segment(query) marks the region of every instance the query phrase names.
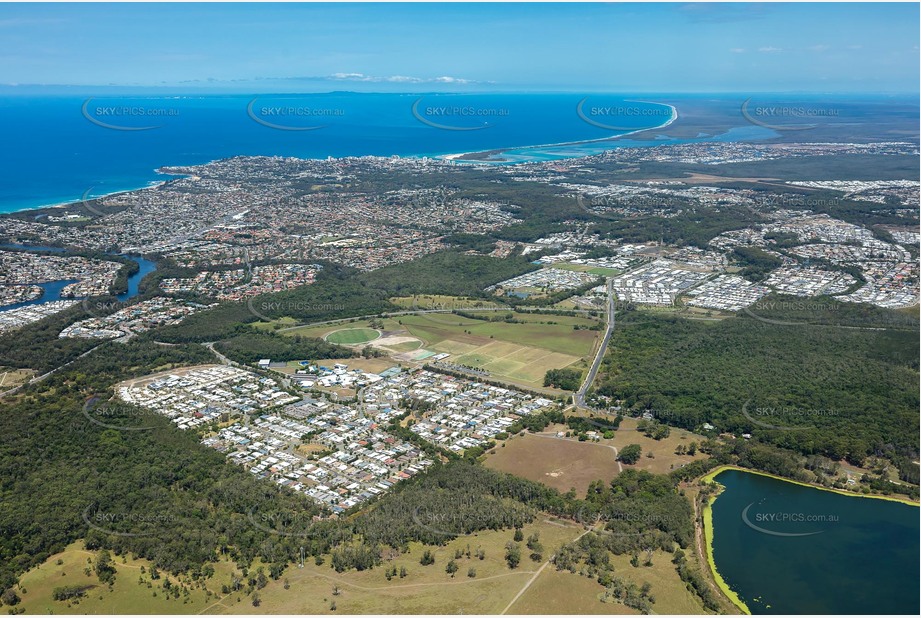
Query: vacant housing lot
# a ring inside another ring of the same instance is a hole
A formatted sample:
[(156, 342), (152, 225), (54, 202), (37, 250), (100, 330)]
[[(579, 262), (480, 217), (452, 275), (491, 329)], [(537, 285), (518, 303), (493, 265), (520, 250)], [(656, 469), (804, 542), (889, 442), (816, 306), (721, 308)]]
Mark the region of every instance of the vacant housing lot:
[(590, 442), (580, 442), (575, 439), (559, 439), (553, 433), (516, 436), (491, 451), (484, 463), (489, 467), (539, 482), (563, 492), (574, 488), (579, 496), (584, 496), (590, 483), (595, 480), (611, 480), (619, 471), (615, 450), (608, 445)]
[[(576, 437), (558, 437), (556, 432), (568, 430), (564, 425), (553, 425), (545, 432), (514, 437), (488, 453), (484, 464), (489, 467), (539, 482), (564, 492), (574, 487), (578, 495), (584, 495), (590, 483), (595, 480), (609, 481), (623, 469), (629, 467), (660, 474), (666, 473), (689, 462), (707, 457), (698, 450), (694, 456), (674, 454), (679, 445), (686, 447), (693, 442), (701, 443), (704, 437), (674, 427), (667, 438), (655, 440), (636, 430), (637, 419), (625, 418), (614, 438), (580, 442)], [(616, 458), (619, 450), (629, 444), (640, 444), (643, 454), (638, 462), (630, 466), (617, 463)]]

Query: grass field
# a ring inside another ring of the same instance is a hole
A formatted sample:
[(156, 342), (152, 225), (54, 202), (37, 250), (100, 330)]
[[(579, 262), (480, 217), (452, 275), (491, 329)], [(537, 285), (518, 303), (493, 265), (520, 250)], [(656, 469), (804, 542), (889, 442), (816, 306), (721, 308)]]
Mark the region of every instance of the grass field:
[[(261, 602), (258, 608), (253, 606), (252, 599), (241, 592), (223, 595), (220, 586), (228, 582), (235, 565), (225, 562), (215, 564), (216, 575), (207, 581), (205, 588), (193, 587), (188, 597), (167, 598), (162, 588), (163, 578), (150, 582), (149, 561), (115, 557), (116, 579), (112, 589), (100, 584), (94, 573), (83, 573), (97, 553), (85, 550), (79, 541), (22, 576), (20, 595), (27, 614), (86, 614), (103, 613), (184, 614), (260, 613), (322, 614), (381, 613), (386, 614), (499, 613), (528, 583), (531, 578), (559, 547), (575, 538), (583, 530), (578, 526), (553, 523), (539, 514), (533, 523), (523, 528), (524, 534), (538, 533), (546, 551), (541, 562), (534, 562), (525, 554), (518, 568), (511, 570), (504, 561), (504, 544), (512, 539), (512, 530), (486, 531), (452, 540), (444, 546), (431, 548), (435, 557), (434, 565), (423, 566), (418, 562), (425, 548), (417, 543), (411, 544), (408, 551), (369, 571), (337, 573), (331, 567), (328, 555), (320, 567), (310, 558), (302, 569), (292, 564), (281, 578), (258, 591)], [(65, 585), (94, 585), (77, 604), (51, 600), (54, 588)], [(472, 552), (481, 547), (485, 552), (485, 560), (462, 557), (455, 560), (460, 568), (453, 578), (445, 572), (446, 563), (454, 557), (456, 548), (466, 552), (468, 544)], [(582, 598), (572, 595), (564, 605), (589, 609), (597, 600)], [(406, 578), (385, 579), (385, 567), (406, 567)], [(574, 585), (562, 589), (582, 590), (586, 585), (578, 580), (579, 575), (561, 574)], [(521, 601), (527, 600), (532, 592), (530, 588), (521, 596)], [(476, 570), (475, 578), (467, 575), (471, 567)], [(338, 587), (340, 594), (333, 595), (333, 587)], [(171, 582), (183, 579), (170, 575)], [(534, 613), (543, 613), (536, 604)]]
[(249, 325), (259, 330), (268, 331), (272, 331), (278, 328), (289, 327), (296, 325), (297, 321), (293, 318), (285, 316), (287, 317), (278, 318), (269, 322), (263, 321), (255, 321)]
[(330, 343), (348, 345), (360, 344), (369, 342), (380, 337), (380, 332), (374, 329), (368, 328), (346, 328), (333, 331), (326, 335), (325, 339)]
[(523, 323), (493, 322), (471, 319), (449, 314), (428, 314), (402, 317), (399, 321), (408, 332), (424, 341), (428, 349), (452, 354), (451, 362), (482, 368), (499, 378), (503, 377), (532, 386), (541, 386), (546, 370), (571, 366), (591, 353), (597, 331), (573, 330), (574, 325), (593, 325), (593, 320), (561, 316), (515, 315)]
[[(596, 580), (566, 572), (558, 572), (550, 565), (538, 578), (531, 587), (509, 610), (509, 614), (533, 614), (537, 613), (558, 614), (591, 614), (636, 615), (638, 611), (616, 602), (603, 603), (599, 599), (604, 589)], [(614, 575), (633, 582), (640, 587), (646, 582), (650, 583), (655, 603), (652, 608), (654, 614), (675, 614), (698, 615), (707, 613), (697, 599), (688, 591), (678, 575), (674, 565), (670, 562), (672, 555), (665, 552), (655, 551), (652, 557), (652, 566), (633, 567), (630, 563), (630, 555), (611, 555), (611, 563), (615, 567)]]
[(580, 307), (575, 303), (571, 299), (567, 298), (554, 304), (553, 308), (557, 309), (568, 310), (578, 309)]
[(525, 434), (524, 436), (516, 436), (489, 452), (485, 461), (485, 466), (539, 482), (563, 492), (574, 488), (580, 497), (584, 496), (590, 483), (595, 480), (609, 481), (620, 472), (614, 450), (608, 446), (597, 443), (560, 439), (546, 435)]
[(413, 362), (413, 352), (428, 350), (435, 353), (451, 353), (447, 361), (485, 369), (494, 377), (528, 388), (541, 388), (546, 370), (573, 366), (585, 368), (585, 358), (590, 356), (600, 331), (582, 329), (574, 330), (574, 326), (587, 327), (597, 324), (596, 320), (578, 317), (531, 314), (513, 314), (516, 322), (478, 320), (447, 313), (408, 315), (385, 319), (379, 330), (370, 328), (368, 320), (287, 330), (282, 334), (324, 338), (333, 343), (339, 336), (351, 340), (370, 336), (371, 332), (381, 335), (369, 343), (396, 357), (397, 361)]
[[(558, 548), (576, 538), (584, 529), (539, 516), (522, 530), (526, 537), (537, 532), (546, 550), (540, 562), (532, 561), (525, 551), (518, 569), (510, 569), (504, 561), (504, 544), (512, 539), (512, 530), (486, 531), (451, 540), (444, 546), (432, 548), (436, 563), (423, 567), (418, 561), (426, 547), (411, 542), (408, 552), (390, 557), (384, 564), (368, 571), (337, 573), (330, 566), (329, 555), (319, 567), (311, 558), (300, 568), (292, 564), (278, 581), (272, 580), (258, 594), (260, 601), (258, 608), (243, 591), (224, 595), (220, 589), (238, 569), (226, 560), (213, 565), (216, 573), (200, 587), (181, 576), (169, 575), (170, 581), (189, 584), (190, 594), (168, 599), (163, 588), (165, 574), (158, 580), (150, 580), (149, 561), (113, 556), (117, 577), (111, 589), (100, 583), (94, 573), (83, 572), (97, 556), (78, 541), (22, 576), (19, 592), (26, 614), (350, 614), (498, 614), (507, 608), (509, 614), (635, 614), (623, 605), (602, 603), (598, 597), (604, 590), (595, 580), (567, 572), (557, 572), (550, 563), (531, 581)], [(612, 556), (617, 575), (634, 581), (639, 585), (649, 580), (656, 598), (655, 613), (703, 613), (677, 576), (665, 553), (656, 552), (652, 567), (630, 567), (629, 556)], [(53, 588), (64, 586), (92, 586), (79, 602), (53, 601)], [(386, 568), (407, 568), (407, 577), (386, 579)], [(454, 558), (460, 568), (453, 578), (445, 572), (446, 563)], [(465, 553), (468, 546), (474, 555), (455, 559), (455, 549)], [(478, 547), (485, 551), (484, 561), (474, 556)], [(467, 575), (470, 568), (476, 569), (474, 578)]]
[(573, 326), (591, 326), (598, 323), (591, 319), (565, 316), (525, 314), (515, 314), (514, 318), (522, 323), (494, 322), (467, 318), (451, 314), (428, 314), (401, 317), (400, 321), (412, 334), (421, 338), (429, 345), (433, 345), (445, 339), (453, 339), (465, 335), (493, 338), (513, 343), (545, 348), (551, 351), (580, 356), (590, 352), (597, 331), (573, 330)]
[(543, 614), (558, 615), (562, 614), (591, 615), (635, 615), (640, 613), (621, 604), (603, 603), (598, 599), (605, 589), (595, 580), (565, 571), (559, 572), (551, 565), (544, 570), (527, 591), (509, 609), (508, 614)]
[[(532, 562), (525, 554), (518, 569), (510, 570), (504, 560), (504, 544), (512, 538), (512, 530), (482, 532), (453, 540), (443, 547), (431, 548), (435, 557), (434, 565), (423, 566), (418, 562), (424, 548), (416, 543), (410, 544), (409, 551), (370, 571), (337, 573), (326, 563), (319, 567), (310, 559), (303, 568), (291, 567), (280, 582), (271, 581), (260, 593), (262, 602), (257, 611), (245, 599), (240, 603), (223, 603), (212, 608), (207, 613), (337, 614), (499, 614), (526, 585), (543, 563)], [(545, 548), (545, 562), (557, 548), (575, 538), (582, 531), (579, 527), (555, 525), (540, 518), (523, 529), (525, 536), (537, 531)], [(445, 572), (446, 563), (454, 557), (455, 549), (465, 550), (468, 544), (473, 552), (480, 546), (487, 553), (484, 560), (463, 557), (456, 560), (459, 569), (453, 578)], [(568, 605), (588, 608), (601, 601), (581, 598), (581, 594), (570, 594)], [(385, 568), (389, 566), (405, 567), (408, 573), (405, 578), (385, 579)], [(578, 575), (562, 574), (573, 586), (563, 586), (564, 590), (582, 591)], [(532, 593), (530, 586), (518, 601), (527, 600)], [(467, 577), (470, 567), (476, 568), (476, 577)], [(535, 613), (546, 613), (539, 605), (535, 604)], [(290, 588), (284, 589), (283, 579), (288, 578)], [(333, 595), (334, 586), (339, 588), (339, 595)], [(598, 593), (602, 588), (594, 583)], [(337, 609), (330, 610), (334, 601)]]
[[(113, 556), (116, 572), (116, 579), (112, 589), (100, 583), (95, 574), (86, 575), (84, 569), (91, 566), (86, 559), (95, 559), (96, 553), (85, 550), (81, 541), (68, 546), (63, 552), (51, 556), (47, 561), (23, 575), (20, 582), (21, 607), (29, 614), (191, 614), (200, 612), (220, 598), (220, 582), (228, 579), (233, 565), (226, 563), (215, 564), (215, 576), (208, 585), (211, 595), (201, 588), (193, 588), (188, 597), (168, 598), (162, 589), (163, 579), (150, 581), (149, 561), (138, 559), (129, 559)], [(92, 586), (78, 602), (56, 601), (52, 599), (53, 589), (62, 586)], [(170, 577), (175, 584), (177, 577)], [(142, 565), (146, 572), (141, 574)]]
[(544, 349), (518, 345), (506, 342), (492, 342), (477, 348), (469, 353), (460, 355), (452, 360), (457, 363), (485, 369), (494, 375), (502, 376), (536, 385), (542, 385), (545, 372), (550, 369), (566, 367), (578, 361), (579, 357), (545, 351)]
[(389, 349), (395, 352), (400, 353), (408, 352), (416, 350), (422, 347), (423, 343), (419, 340), (415, 340), (413, 341), (406, 341), (399, 343), (392, 344), (385, 346)]
[(581, 272), (585, 272), (600, 276), (616, 276), (624, 272), (614, 268), (596, 267), (583, 264), (559, 263), (553, 265), (552, 268)]
[[(568, 430), (564, 425), (551, 425), (544, 433), (516, 436), (489, 452), (485, 461), (486, 466), (539, 482), (564, 492), (574, 487), (579, 497), (584, 496), (590, 482), (597, 480), (610, 481), (621, 469), (629, 467), (660, 474), (707, 456), (699, 451), (693, 456), (674, 454), (679, 445), (687, 446), (692, 442), (702, 443), (704, 437), (673, 427), (668, 437), (657, 441), (636, 431), (637, 419), (625, 418), (613, 439), (603, 439), (598, 442), (579, 442), (576, 438), (562, 439), (555, 437), (556, 432)], [(629, 466), (617, 463), (616, 454), (622, 447), (633, 443), (641, 445), (643, 456), (636, 464)], [(646, 453), (652, 453), (654, 457), (648, 458)]]
[[(688, 591), (678, 575), (675, 566), (671, 562), (673, 555), (662, 551), (655, 551), (652, 556), (652, 566), (648, 567), (643, 566), (633, 567), (630, 563), (631, 556), (627, 554), (618, 556), (612, 554), (611, 563), (615, 569), (615, 575), (632, 580), (639, 585), (648, 581), (652, 586), (652, 593), (656, 601), (652, 608), (656, 614), (683, 614), (698, 615), (707, 613), (699, 600)], [(640, 557), (645, 559), (645, 553)], [(686, 553), (692, 553), (689, 549)]]
[(0, 392), (13, 388), (22, 384), (28, 380), (34, 375), (34, 371), (27, 369), (12, 369), (0, 367)]
[[(659, 474), (664, 474), (687, 463), (708, 457), (699, 451), (693, 456), (673, 454), (679, 445), (687, 446), (692, 442), (697, 442), (698, 446), (706, 439), (702, 436), (698, 435), (683, 429), (672, 427), (668, 437), (658, 441), (645, 436), (636, 430), (638, 419), (625, 418), (612, 440), (602, 440), (602, 443), (611, 444), (619, 449), (629, 444), (640, 444), (643, 453), (641, 459), (631, 467)], [(647, 457), (647, 453), (652, 453), (654, 458)]]

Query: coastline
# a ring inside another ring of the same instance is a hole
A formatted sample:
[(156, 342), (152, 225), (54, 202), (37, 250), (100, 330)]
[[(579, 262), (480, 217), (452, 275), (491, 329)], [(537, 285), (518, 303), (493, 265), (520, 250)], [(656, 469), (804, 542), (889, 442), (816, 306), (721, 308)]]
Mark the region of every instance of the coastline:
[[(579, 140), (554, 143), (511, 146), (484, 150), (450, 154), (417, 154), (407, 155), (403, 158), (412, 159), (429, 158), (452, 163), (479, 164), (488, 164), (509, 163), (504, 160), (465, 160), (464, 157), (479, 154), (499, 154), (511, 150), (523, 150), (572, 146), (618, 140), (642, 132), (664, 129), (676, 121), (679, 115), (676, 107), (672, 104), (644, 101), (636, 101), (640, 103), (667, 106), (671, 111), (669, 118), (661, 125), (637, 129), (613, 136), (583, 140)], [(50, 209), (63, 209), (82, 202), (81, 197), (73, 200), (49, 203), (13, 209), (8, 211), (0, 210), (0, 216)], [(84, 199), (95, 200), (161, 186), (170, 180), (148, 180), (145, 185), (119, 189)], [(209, 161), (191, 165), (205, 165), (230, 157), (221, 157)], [(153, 170), (158, 174), (164, 174), (161, 170), (171, 166), (165, 165)], [(311, 160), (321, 160), (327, 157), (305, 157)], [(524, 164), (536, 161), (519, 161), (511, 164)], [(230, 155), (234, 156), (259, 156), (257, 155)], [(563, 159), (580, 157), (559, 157)], [(363, 155), (348, 155), (351, 157)]]
[(642, 128), (613, 136), (583, 140), (544, 144), (504, 147), (485, 150), (443, 155), (436, 157), (444, 160), (467, 163), (501, 163), (501, 160), (464, 159), (464, 157), (489, 153), (500, 154), (510, 150), (521, 150), (572, 146), (609, 141), (614, 141), (642, 132), (664, 129), (677, 120), (679, 116), (677, 108), (673, 105), (665, 103), (655, 103), (642, 101), (648, 103), (667, 106), (671, 109), (671, 115), (666, 122), (658, 126)]
[(90, 197), (78, 198), (73, 200), (40, 205), (33, 206), (7, 211), (0, 211), (0, 216), (51, 209), (65, 209), (74, 205), (82, 203), (84, 201), (91, 201), (111, 197), (117, 195), (131, 193), (146, 189), (159, 187), (169, 182), (169, 180), (149, 180), (146, 185), (132, 188), (124, 188), (101, 194)]
[(715, 482), (715, 477), (728, 470), (735, 470), (758, 475), (802, 486), (850, 497), (861, 498), (869, 498), (901, 503), (908, 506), (921, 507), (921, 503), (912, 501), (907, 498), (896, 497), (872, 494), (862, 494), (834, 488), (829, 488), (822, 486), (794, 480), (768, 473), (727, 464), (719, 466), (700, 478), (701, 482), (711, 483)]

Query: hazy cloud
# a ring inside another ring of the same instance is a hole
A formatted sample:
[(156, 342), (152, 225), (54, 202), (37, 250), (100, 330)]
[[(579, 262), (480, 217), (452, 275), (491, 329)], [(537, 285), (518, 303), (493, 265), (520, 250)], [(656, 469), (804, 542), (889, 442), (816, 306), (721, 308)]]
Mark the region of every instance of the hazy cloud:
[(409, 76), (398, 75), (388, 76), (374, 76), (361, 73), (334, 73), (327, 78), (336, 81), (347, 81), (381, 83), (403, 83), (414, 84), (437, 83), (462, 84), (468, 84), (479, 83), (474, 80), (449, 76), (442, 76), (430, 78), (424, 78)]

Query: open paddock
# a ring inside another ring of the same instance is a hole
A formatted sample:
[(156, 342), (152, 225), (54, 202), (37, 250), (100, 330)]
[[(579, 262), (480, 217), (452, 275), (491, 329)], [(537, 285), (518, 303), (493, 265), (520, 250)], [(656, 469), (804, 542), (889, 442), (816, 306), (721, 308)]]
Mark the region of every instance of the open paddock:
[[(504, 559), (504, 546), (513, 536), (513, 530), (485, 531), (450, 540), (445, 546), (425, 547), (417, 543), (410, 543), (408, 552), (396, 556), (370, 571), (337, 573), (330, 567), (329, 555), (321, 567), (309, 559), (303, 568), (290, 567), (281, 580), (271, 581), (260, 593), (262, 601), (257, 613), (279, 614), (498, 614), (526, 587), (518, 602), (529, 599), (533, 586), (527, 586), (532, 577), (559, 547), (577, 537), (583, 530), (571, 524), (551, 524), (539, 513), (534, 522), (523, 527), (525, 537), (537, 531), (545, 550), (541, 563), (532, 561), (524, 550), (519, 568), (509, 569)], [(581, 598), (576, 575), (564, 573), (573, 584), (572, 592), (560, 601), (574, 607), (591, 607), (598, 600)], [(462, 557), (456, 560), (459, 569), (453, 578), (445, 572), (445, 566), (459, 548), (464, 552), (468, 545), (473, 553), (478, 548), (485, 550), (485, 559)], [(253, 613), (254, 609), (244, 596), (242, 603), (221, 603), (206, 613)], [(393, 577), (389, 582), (384, 575), (386, 567), (406, 568), (406, 578)], [(419, 561), (426, 548), (432, 551), (436, 563), (423, 567)], [(476, 577), (467, 577), (471, 567), (476, 570)], [(538, 605), (534, 604), (534, 613), (545, 613)], [(289, 589), (285, 591), (283, 581), (289, 580)], [(340, 594), (333, 595), (334, 586)], [(337, 609), (330, 610), (334, 601)]]
[(616, 460), (616, 451), (609, 446), (588, 441), (583, 442), (573, 439), (561, 439), (552, 434), (526, 434), (522, 436), (515, 436), (494, 448), (486, 455), (485, 466), (541, 483), (563, 492), (574, 488), (578, 496), (583, 497), (592, 481), (599, 480), (609, 481), (617, 475), (620, 469)]
[(542, 572), (529, 588), (509, 609), (508, 614), (517, 615), (534, 615), (538, 614), (557, 615), (639, 615), (638, 611), (621, 604), (604, 603), (599, 600), (605, 588), (594, 579), (564, 571), (557, 571), (552, 564)]
[[(660, 440), (655, 440), (636, 430), (638, 420), (633, 418), (625, 418), (612, 440), (601, 440), (601, 444), (609, 444), (619, 449), (629, 444), (639, 444), (642, 449), (642, 455), (640, 461), (630, 467), (647, 471), (658, 474), (664, 474), (693, 461), (708, 458), (698, 449), (694, 456), (684, 455), (676, 455), (675, 451), (679, 445), (687, 446), (695, 441), (699, 447), (706, 438), (680, 428), (671, 427), (669, 436)], [(652, 453), (654, 457), (649, 459), (647, 453)]]

